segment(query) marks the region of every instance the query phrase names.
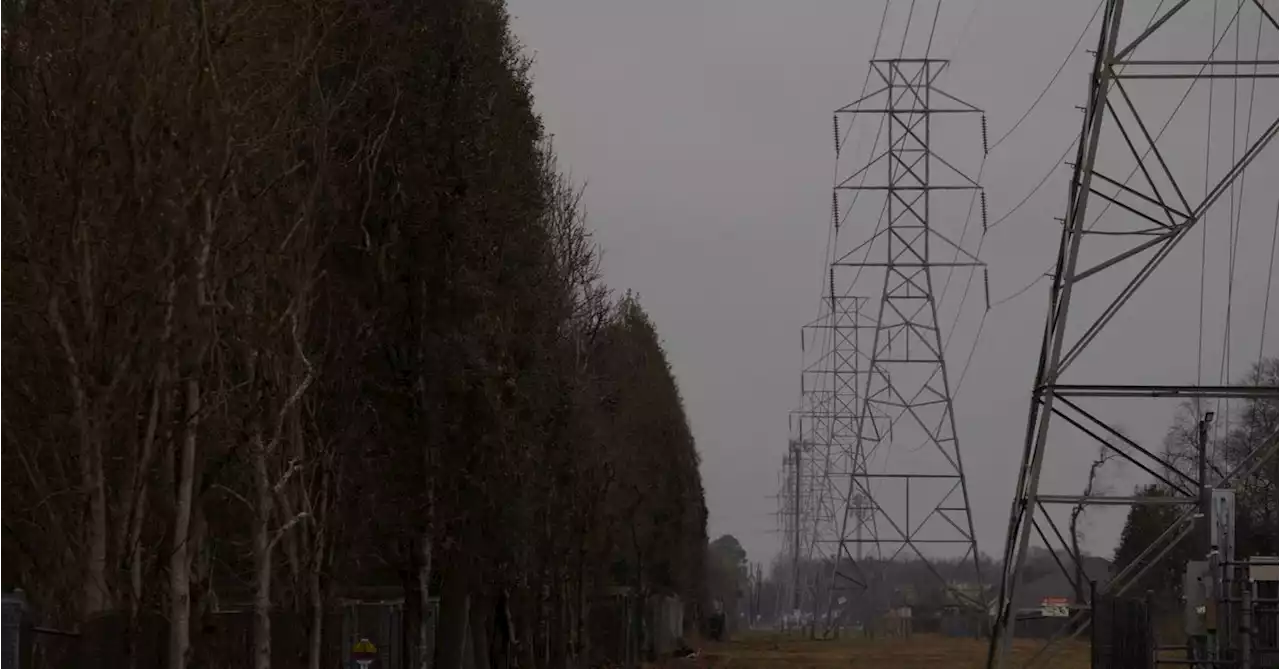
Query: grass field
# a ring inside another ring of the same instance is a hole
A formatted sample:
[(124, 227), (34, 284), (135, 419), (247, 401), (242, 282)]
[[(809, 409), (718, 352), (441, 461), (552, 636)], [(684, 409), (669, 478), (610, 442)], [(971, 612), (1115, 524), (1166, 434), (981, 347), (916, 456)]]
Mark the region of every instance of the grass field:
[[(987, 645), (985, 640), (951, 638), (934, 635), (915, 635), (909, 639), (843, 639), (831, 641), (812, 641), (793, 636), (763, 633), (749, 633), (734, 641), (704, 644), (696, 665), (708, 669), (842, 669), (875, 668), (898, 669), (967, 669), (985, 666)], [(1089, 669), (1089, 652), (1087, 644), (1064, 645), (1050, 663), (1037, 665), (1054, 669)], [(1015, 657), (1026, 658), (1040, 647), (1040, 642), (1019, 639), (1015, 648)]]

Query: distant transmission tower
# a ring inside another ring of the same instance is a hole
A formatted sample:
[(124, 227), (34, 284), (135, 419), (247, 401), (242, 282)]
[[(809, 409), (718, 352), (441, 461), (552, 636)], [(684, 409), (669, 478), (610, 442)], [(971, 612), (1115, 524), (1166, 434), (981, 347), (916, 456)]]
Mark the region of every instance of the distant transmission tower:
[(778, 482), (778, 493), (777, 526), (782, 534), (782, 567), (786, 569), (787, 578), (777, 585), (777, 599), (776, 610), (780, 613), (800, 607), (796, 599), (799, 593), (800, 544), (801, 539), (800, 526), (800, 478), (797, 474), (796, 442), (792, 439), (782, 460), (782, 467)]
[[(840, 190), (883, 201), (883, 225), (858, 247), (836, 254), (831, 265), (830, 288), (834, 403), (830, 440), (834, 454), (824, 475), (836, 486), (835, 534), (827, 602), (828, 624), (834, 625), (843, 605), (861, 591), (860, 615), (866, 617), (896, 604), (894, 593), (875, 591), (876, 569), (899, 558), (918, 560), (933, 572), (942, 587), (950, 586), (933, 565), (939, 557), (972, 561), (976, 576), (979, 564), (966, 481), (956, 432), (951, 385), (944, 356), (944, 335), (938, 312), (934, 271), (985, 267), (936, 225), (944, 219), (964, 218), (967, 204), (981, 191), (977, 183), (935, 152), (931, 142), (938, 116), (980, 115), (982, 111), (938, 89), (934, 84), (947, 64), (945, 60), (900, 58), (870, 61), (878, 89), (836, 112), (879, 116), (888, 134), (887, 148), (837, 185), (833, 198), (833, 224), (840, 226)], [(849, 288), (865, 279), (880, 282), (875, 315), (841, 306), (850, 298), (837, 280), (853, 270), (857, 273)], [(957, 590), (955, 596), (971, 600), (971, 595)], [(865, 358), (860, 368), (851, 366), (858, 357)], [(934, 200), (948, 200), (943, 209)], [(858, 355), (843, 355), (841, 347)]]
[[(1202, 463), (1213, 408), (1220, 415), (1213, 427), (1230, 418), (1229, 401), (1276, 399), (1277, 387), (1229, 385), (1239, 378), (1231, 364), (1231, 348), (1247, 342), (1247, 355), (1236, 354), (1236, 364), (1262, 358), (1267, 329), (1256, 339), (1232, 328), (1231, 301), (1243, 288), (1234, 275), (1269, 276), (1261, 261), (1275, 265), (1275, 150), (1266, 151), (1278, 134), (1274, 87), (1257, 94), (1259, 82), (1276, 79), (1275, 16), (1260, 2), (1199, 3), (1173, 2), (1148, 17), (1126, 15), (1123, 0), (1106, 0), (1059, 247), (1041, 353), (1033, 387), (1021, 468), (1011, 511), (1001, 587), (988, 665), (1008, 667), (1017, 611), (1014, 605), (1033, 539), (1048, 547), (1067, 579), (1084, 592), (1082, 560), (1061, 521), (1061, 509), (1084, 505), (1176, 505), (1178, 519), (1098, 590), (1098, 595), (1120, 595), (1178, 543), (1193, 534), (1210, 541), (1203, 524), (1205, 488), (1229, 488), (1276, 455), (1276, 432), (1255, 434), (1232, 471), (1181, 466), (1155, 445), (1127, 435), (1120, 421), (1149, 411), (1153, 399), (1189, 401), (1199, 422)], [(1046, 493), (1070, 454), (1099, 450), (1130, 462), (1170, 493), (1159, 497)], [(1220, 239), (1220, 248), (1230, 248), (1230, 277), (1209, 290), (1226, 290), (1226, 305), (1205, 299), (1205, 254), (1174, 252), (1199, 227), (1198, 244)], [(1206, 313), (1224, 313), (1217, 380), (1202, 378)], [(1140, 288), (1185, 280), (1190, 275), (1191, 283), (1180, 302), (1154, 305), (1133, 299)], [(1059, 637), (1085, 630), (1092, 606), (1085, 605), (1064, 621)], [(1095, 349), (1123, 340), (1131, 332), (1128, 358), (1100, 356)], [(1244, 216), (1246, 178), (1258, 181), (1249, 193), (1261, 210)], [(1200, 335), (1195, 323), (1195, 267), (1199, 267)], [(1168, 346), (1179, 339), (1191, 347), (1188, 355), (1168, 355)], [(1189, 327), (1174, 325), (1176, 317), (1193, 314)], [(1271, 256), (1255, 255), (1271, 238)], [(1179, 56), (1190, 48), (1201, 57), (1189, 60)], [(1262, 292), (1271, 307), (1270, 285)], [(1270, 57), (1259, 55), (1264, 43)]]
[(802, 566), (807, 554), (812, 497), (812, 477), (806, 473), (806, 450), (798, 439), (790, 439), (783, 463), (779, 484), (777, 518), (783, 540), (782, 565), (785, 569), (785, 580), (779, 583), (777, 588), (778, 600), (776, 609), (779, 613), (799, 611), (804, 590)]
[[(829, 609), (830, 602), (866, 589), (865, 578), (836, 583), (826, 579), (832, 575), (812, 567), (837, 561), (846, 532), (860, 537), (869, 532), (865, 526), (870, 517), (863, 495), (851, 493), (847, 482), (858, 466), (857, 447), (857, 421), (860, 410), (860, 389), (867, 370), (858, 343), (875, 326), (865, 315), (865, 297), (837, 294), (832, 282), (824, 302), (824, 317), (805, 327), (805, 332), (820, 343), (821, 356), (805, 369), (802, 376), (803, 408), (794, 414), (799, 436), (793, 444), (797, 457), (807, 460), (805, 485), (810, 500), (804, 558), (811, 569), (806, 578), (808, 612), (815, 620)], [(860, 558), (860, 548), (855, 548), (855, 555)]]

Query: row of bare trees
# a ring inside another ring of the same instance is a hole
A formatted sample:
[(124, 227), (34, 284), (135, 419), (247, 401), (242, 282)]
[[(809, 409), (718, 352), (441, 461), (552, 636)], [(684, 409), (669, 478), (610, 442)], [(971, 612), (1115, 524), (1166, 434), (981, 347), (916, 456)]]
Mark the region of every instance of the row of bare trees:
[(272, 623), (283, 610), (309, 621), (306, 666), (321, 666), (326, 611), (343, 583), (403, 585), (413, 667), (427, 666), (426, 606), (441, 597), (434, 666), (459, 668), (465, 656), (491, 666), (561, 667), (582, 656), (590, 597), (608, 584), (701, 598), (706, 516), (695, 449), (680, 397), (653, 325), (631, 295), (615, 300), (601, 282), (577, 191), (560, 173), (532, 105), (528, 66), (497, 0), (193, 0), (32, 0), (5, 4), (3, 58), (3, 473), (4, 585), (22, 587), (46, 623), (71, 628), (103, 616), (166, 620), (168, 668), (196, 667), (210, 643), (201, 625), (228, 600), (248, 600), (254, 613), (252, 664), (265, 669), (274, 661)]

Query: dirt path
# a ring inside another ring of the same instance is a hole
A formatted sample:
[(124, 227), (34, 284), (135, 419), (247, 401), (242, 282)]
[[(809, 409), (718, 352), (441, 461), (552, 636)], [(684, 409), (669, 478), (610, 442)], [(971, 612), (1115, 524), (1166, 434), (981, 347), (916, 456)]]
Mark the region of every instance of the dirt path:
[[(833, 641), (813, 641), (777, 634), (753, 633), (731, 642), (701, 645), (698, 658), (664, 663), (663, 669), (867, 669), (975, 669), (985, 666), (986, 640), (960, 639), (931, 635), (916, 635), (909, 639), (887, 639), (883, 640), (845, 639)], [(1073, 645), (1065, 648), (1047, 667), (1051, 669), (1089, 669), (1088, 645)], [(1015, 652), (1019, 657), (1027, 657), (1040, 645), (1034, 641), (1018, 642)]]

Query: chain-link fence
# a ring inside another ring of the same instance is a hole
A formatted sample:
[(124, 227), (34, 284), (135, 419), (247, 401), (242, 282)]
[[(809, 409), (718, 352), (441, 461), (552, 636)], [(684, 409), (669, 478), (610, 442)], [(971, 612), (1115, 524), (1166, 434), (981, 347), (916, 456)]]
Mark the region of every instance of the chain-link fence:
[(1150, 606), (1147, 600), (1106, 596), (1094, 597), (1091, 624), (1091, 652), (1093, 669), (1150, 669), (1154, 666), (1155, 654), (1155, 644)]

